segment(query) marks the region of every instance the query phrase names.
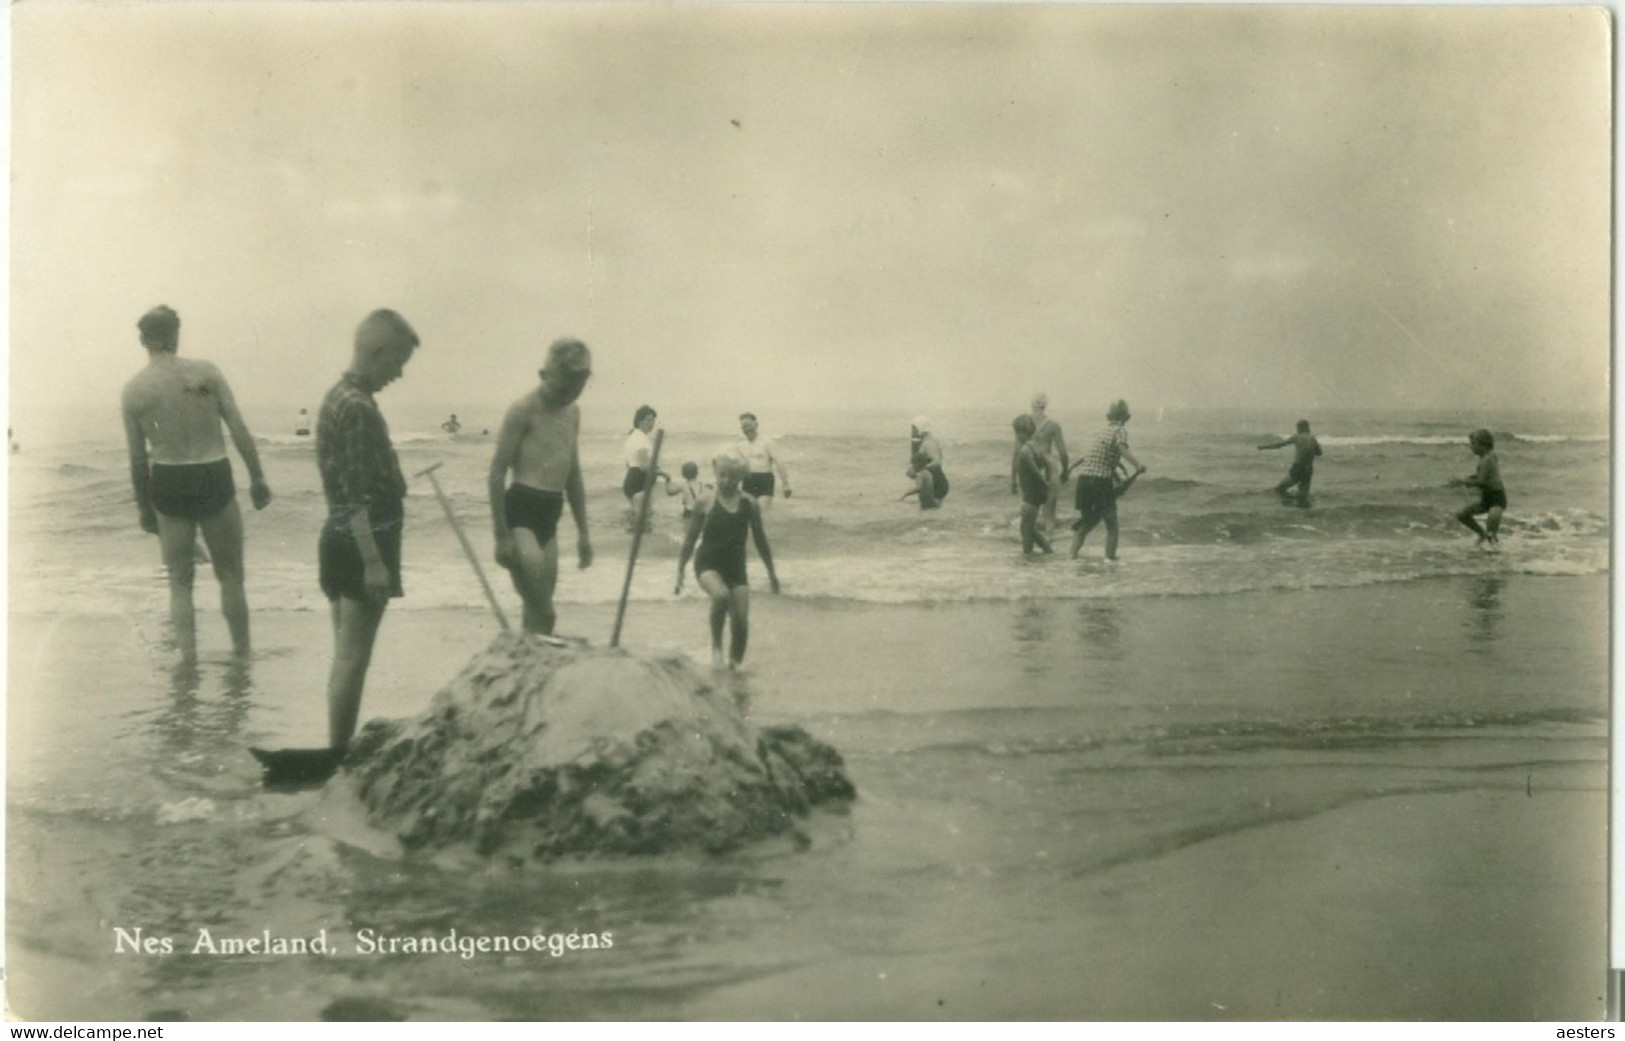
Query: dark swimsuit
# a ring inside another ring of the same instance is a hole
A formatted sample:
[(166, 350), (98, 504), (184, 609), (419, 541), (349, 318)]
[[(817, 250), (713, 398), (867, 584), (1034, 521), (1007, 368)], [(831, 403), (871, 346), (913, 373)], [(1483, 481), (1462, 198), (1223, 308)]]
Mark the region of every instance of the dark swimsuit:
[(564, 503), (563, 492), (538, 489), (515, 483), (507, 488), (504, 500), (504, 511), (509, 529), (526, 528), (532, 530), (541, 546), (545, 546), (554, 539)]
[(776, 483), (776, 474), (772, 472), (754, 472), (744, 477), (741, 483), (741, 489), (750, 496), (771, 498), (775, 495)]
[(714, 503), (705, 521), (699, 550), (696, 556), (694, 566), (696, 577), (707, 571), (716, 571), (729, 589), (748, 584), (746, 569), (746, 540), (753, 504), (751, 498), (741, 497), (738, 509), (731, 513)]
[[(364, 559), (355, 540), (349, 514), (330, 514), (320, 534), (318, 553), (320, 586), (327, 598), (333, 600), (343, 597), (359, 601), (366, 599)], [(377, 500), (367, 507), (368, 524), (381, 560), (389, 576), (389, 596), (393, 598), (404, 596), (401, 567), (404, 509), (402, 500)]]
[(158, 512), (171, 517), (202, 521), (213, 516), (234, 500), (235, 492), (231, 466), (227, 458), (207, 463), (187, 464), (152, 464), (150, 490), (152, 504)]
[(1018, 481), (1024, 503), (1037, 507), (1043, 507), (1048, 500), (1049, 489), (1041, 474), (1030, 461), (1023, 458), (1018, 467)]

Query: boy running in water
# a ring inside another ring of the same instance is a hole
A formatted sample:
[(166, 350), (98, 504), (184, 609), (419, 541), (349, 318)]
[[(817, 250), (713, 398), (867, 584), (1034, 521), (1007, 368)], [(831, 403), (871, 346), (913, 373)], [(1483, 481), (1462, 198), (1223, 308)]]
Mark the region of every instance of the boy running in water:
[(1048, 500), (1051, 485), (1049, 457), (1037, 449), (1034, 437), (1037, 425), (1032, 415), (1024, 414), (1012, 421), (1018, 445), (1015, 462), (1015, 473), (1022, 500), (1020, 527), (1023, 552), (1026, 557), (1032, 557), (1035, 545), (1046, 554), (1053, 552), (1052, 546), (1038, 527), (1039, 513)]
[[(1469, 504), (1456, 514), (1456, 519), (1479, 535), (1479, 544), (1497, 545), (1500, 521), (1508, 503), (1494, 447), (1494, 436), (1486, 429), (1478, 429), (1469, 436), (1470, 448), (1480, 458), (1475, 473), (1467, 478), (1452, 479), (1451, 485), (1477, 487), (1480, 491), (1480, 502)], [(1478, 523), (1475, 514), (1487, 513), (1487, 529)]]

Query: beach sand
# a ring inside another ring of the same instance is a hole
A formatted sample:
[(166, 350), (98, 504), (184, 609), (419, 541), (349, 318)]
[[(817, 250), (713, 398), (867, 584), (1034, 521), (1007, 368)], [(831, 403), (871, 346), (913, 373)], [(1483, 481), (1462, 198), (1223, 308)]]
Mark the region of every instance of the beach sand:
[[(1590, 609), (1606, 580), (1521, 578), (1223, 597), (919, 606), (816, 604), (758, 594), (745, 692), (758, 719), (798, 721), (845, 753), (860, 800), (811, 854), (652, 867), (647, 877), (577, 868), (471, 880), (352, 851), (315, 794), (265, 795), (246, 746), (319, 743), (331, 633), (323, 612), (263, 612), (255, 616), (256, 658), (247, 670), (229, 664), (219, 616), (200, 611), (201, 669), (175, 670), (152, 618), (12, 615), (7, 999), (21, 1019), (316, 1019), (337, 1000), (358, 996), (414, 1018), (844, 1019), (848, 1018), (1586, 1020), (1604, 1016), (1606, 621)], [(110, 926), (139, 924), (180, 933), (209, 921), (256, 931), (264, 922), (347, 935), (364, 922), (476, 932), (551, 916), (586, 928), (588, 910), (623, 937), (610, 958), (530, 965), (428, 958), (210, 961), (113, 955)], [(386, 618), (362, 716), (415, 714), (498, 629), (488, 612), (396, 610)], [(702, 600), (632, 605), (627, 643), (706, 657)], [(561, 630), (607, 641), (614, 609), (565, 605)], [(301, 855), (294, 883), (265, 874), (264, 863)], [(1521, 718), (1553, 702), (1555, 718)]]

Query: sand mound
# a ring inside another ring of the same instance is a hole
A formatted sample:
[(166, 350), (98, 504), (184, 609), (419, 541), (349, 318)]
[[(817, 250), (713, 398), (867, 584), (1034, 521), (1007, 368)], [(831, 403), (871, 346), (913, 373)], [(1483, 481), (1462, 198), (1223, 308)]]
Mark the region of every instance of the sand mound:
[(373, 824), (392, 831), (410, 849), (438, 849), (459, 844), (489, 855), (545, 860), (571, 855), (647, 854), (678, 850), (728, 851), (758, 839), (780, 836), (806, 841), (799, 824), (819, 804), (842, 808), (855, 794), (838, 754), (797, 727), (756, 728), (745, 720), (731, 693), (718, 689), (684, 659), (649, 659), (623, 650), (555, 647), (520, 634), (503, 634), (433, 698), (429, 710), (417, 720), (372, 721), (357, 735), (345, 764)]

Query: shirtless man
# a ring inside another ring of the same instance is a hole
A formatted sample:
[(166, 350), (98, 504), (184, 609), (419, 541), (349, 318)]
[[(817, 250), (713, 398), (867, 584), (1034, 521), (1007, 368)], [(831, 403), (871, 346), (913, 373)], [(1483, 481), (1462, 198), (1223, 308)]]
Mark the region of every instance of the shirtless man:
[[(1060, 425), (1047, 416), (1047, 394), (1036, 393), (1031, 403), (1031, 414), (1036, 428), (1031, 439), (1032, 451), (1050, 460), (1051, 464), (1048, 469), (1049, 492), (1038, 521), (1038, 530), (1047, 534), (1054, 526), (1058, 499), (1069, 468), (1069, 457)], [(1018, 494), (1020, 490), (1018, 478), (1023, 444), (1018, 441), (1012, 461), (1011, 480), (1011, 494)]]
[(742, 483), (742, 489), (760, 505), (770, 507), (775, 494), (776, 480), (782, 481), (784, 498), (789, 498), (792, 494), (787, 469), (777, 455), (772, 440), (758, 432), (758, 421), (755, 413), (745, 412), (739, 416), (743, 437), (736, 445), (737, 450), (746, 460), (751, 470)]
[(272, 500), (255, 445), (222, 372), (207, 360), (178, 358), (179, 315), (165, 305), (148, 311), (137, 323), (149, 364), (126, 384), (121, 399), (140, 528), (158, 535), (169, 582), (171, 617), (177, 644), (185, 661), (197, 659), (193, 596), (195, 541), (200, 530), (221, 588), (221, 603), (236, 654), (245, 656), (250, 650), (249, 616), (244, 587), (243, 528), (228, 456), (220, 430), (223, 420), (249, 473), (254, 509), (262, 509)]
[[(558, 569), (557, 523), (567, 500), (578, 534), (579, 567), (591, 566), (593, 555), (588, 532), (584, 491), (577, 446), (581, 412), (576, 402), (591, 374), (591, 353), (578, 339), (560, 339), (551, 345), (544, 369), (540, 369), (541, 385), (513, 403), (502, 422), (487, 482), (493, 518), (496, 563), (508, 569), (524, 604), (524, 628), (531, 633), (552, 634), (556, 618), (552, 601)], [(509, 470), (513, 471), (513, 484), (506, 483)]]

